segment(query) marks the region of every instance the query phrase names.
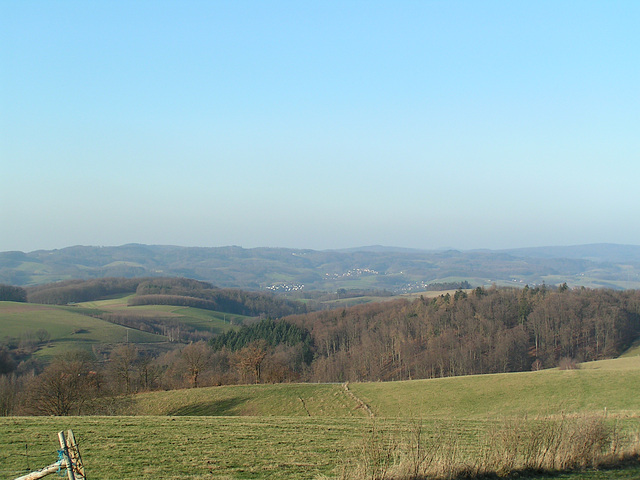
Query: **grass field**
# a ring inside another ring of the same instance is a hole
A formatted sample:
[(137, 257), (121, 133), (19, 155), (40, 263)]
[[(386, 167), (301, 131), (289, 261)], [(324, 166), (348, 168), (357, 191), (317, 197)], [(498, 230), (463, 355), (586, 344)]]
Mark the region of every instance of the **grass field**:
[(36, 353), (40, 356), (53, 356), (72, 348), (89, 348), (93, 345), (103, 343), (120, 343), (127, 340), (133, 343), (148, 343), (163, 342), (167, 339), (161, 336), (128, 328), (74, 312), (61, 307), (44, 305), (10, 302), (0, 302), (0, 337), (20, 337), (28, 332), (32, 333), (42, 328), (48, 331), (51, 337), (47, 344)]
[[(96, 480), (141, 478), (146, 479), (211, 479), (215, 478), (254, 479), (313, 479), (338, 475), (342, 464), (358, 454), (363, 438), (372, 426), (371, 420), (327, 417), (164, 417), (25, 417), (0, 419), (0, 442), (3, 446), (0, 456), (0, 477), (12, 478), (52, 463), (56, 460), (57, 431), (72, 428), (79, 443), (89, 478)], [(446, 429), (471, 442), (486, 430), (486, 424), (478, 421), (444, 421), (426, 424), (426, 433), (435, 434), (435, 429)], [(639, 478), (640, 468), (631, 467), (617, 472), (592, 472), (541, 478), (592, 479), (616, 478), (625, 479)], [(406, 423), (386, 420), (385, 428), (398, 432), (406, 429)]]
[[(93, 480), (120, 478), (163, 479), (316, 479), (339, 476), (342, 466), (358, 456), (370, 431), (375, 428), (390, 432), (398, 439), (405, 438), (412, 424), (421, 423), (427, 436), (436, 436), (445, 432), (460, 442), (458, 449), (470, 458), (478, 453), (482, 439), (508, 418), (523, 422), (549, 415), (605, 414), (608, 422), (617, 424), (624, 438), (640, 433), (640, 356), (584, 364), (576, 371), (547, 371), (400, 382), (349, 384), (348, 391), (341, 384), (298, 384), (230, 386), (140, 394), (122, 402), (121, 409), (137, 416), (91, 417), (0, 417), (0, 478), (11, 478), (55, 461), (57, 430), (72, 428), (79, 441), (89, 477)], [(640, 467), (632, 465), (623, 469), (531, 477), (542, 479), (593, 480), (615, 479), (628, 480), (640, 478)], [(360, 402), (365, 402), (376, 416), (371, 418)]]
[(189, 307), (162, 305), (128, 306), (128, 299), (134, 295), (130, 295), (104, 300), (79, 303), (76, 308), (87, 309), (94, 309), (102, 312), (111, 313), (124, 313), (132, 315), (161, 317), (164, 318), (171, 318), (200, 330), (210, 331), (212, 333), (223, 333), (233, 328), (233, 324), (239, 324), (248, 317), (245, 316)]
[[(10, 479), (53, 462), (56, 458), (57, 431), (72, 428), (79, 443), (88, 477), (95, 480), (140, 478), (145, 479), (313, 479), (336, 476), (342, 464), (358, 454), (363, 437), (372, 425), (370, 420), (342, 418), (236, 417), (22, 417), (0, 419), (0, 442), (3, 446), (0, 456), (0, 477)], [(640, 468), (630, 467), (619, 471), (591, 472), (557, 476), (540, 476), (535, 478), (552, 478), (598, 480), (607, 478), (634, 479), (640, 475)], [(446, 428), (472, 440), (485, 430), (484, 422), (457, 422), (428, 423), (426, 432), (433, 434), (435, 429)], [(386, 428), (401, 432), (406, 425), (398, 421), (387, 421)]]
[(187, 307), (153, 305), (128, 307), (127, 303), (128, 297), (120, 296), (112, 299), (81, 303), (71, 306), (60, 306), (10, 302), (0, 302), (0, 340), (6, 337), (18, 338), (41, 329), (48, 330), (51, 339), (34, 354), (42, 358), (50, 358), (72, 349), (84, 348), (89, 349), (96, 344), (113, 344), (127, 342), (139, 344), (153, 344), (167, 341), (166, 337), (122, 326), (91, 316), (102, 314), (118, 314), (174, 320), (198, 330), (210, 332), (214, 334), (223, 333), (233, 328), (244, 320), (244, 316)]
[(4, 447), (0, 456), (0, 478), (13, 478), (26, 471), (25, 444), (29, 445), (29, 467), (46, 466), (56, 459), (56, 432), (62, 429), (72, 428), (79, 442), (88, 477), (94, 479), (129, 479), (134, 478), (155, 479), (238, 478), (315, 478), (320, 474), (331, 474), (340, 456), (354, 445), (360, 432), (360, 423), (347, 419), (316, 419), (252, 417), (77, 417), (73, 418), (14, 418), (0, 419), (0, 442)]

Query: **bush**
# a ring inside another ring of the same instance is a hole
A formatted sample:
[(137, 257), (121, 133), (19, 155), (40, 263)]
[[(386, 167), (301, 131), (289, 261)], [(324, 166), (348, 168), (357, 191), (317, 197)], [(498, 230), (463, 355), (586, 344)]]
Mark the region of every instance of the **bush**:
[(583, 416), (571, 417), (563, 416), (556, 419), (546, 419), (534, 421), (508, 421), (489, 434), (485, 444), (486, 453), (483, 462), (483, 470), (504, 475), (516, 471), (559, 471), (592, 468), (596, 468), (618, 452), (619, 444), (615, 428), (607, 424), (603, 417), (591, 416)]
[(579, 363), (576, 359), (572, 358), (565, 357), (559, 360), (558, 367), (561, 370), (576, 370), (580, 368), (580, 364)]

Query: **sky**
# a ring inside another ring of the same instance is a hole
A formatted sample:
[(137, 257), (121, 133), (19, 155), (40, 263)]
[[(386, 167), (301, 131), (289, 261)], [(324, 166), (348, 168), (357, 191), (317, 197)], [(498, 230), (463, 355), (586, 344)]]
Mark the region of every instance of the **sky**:
[(163, 244), (210, 247), (227, 245), (327, 249), (374, 245), (420, 248), (494, 249), (596, 243), (640, 244), (640, 1), (316, 1), (57, 1), (0, 0), (0, 251), (50, 249), (79, 245)]

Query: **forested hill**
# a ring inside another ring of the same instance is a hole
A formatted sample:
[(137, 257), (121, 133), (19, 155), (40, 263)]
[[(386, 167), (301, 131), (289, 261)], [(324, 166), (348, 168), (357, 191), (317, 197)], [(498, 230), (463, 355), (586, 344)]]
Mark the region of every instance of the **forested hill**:
[(576, 362), (615, 358), (625, 351), (640, 336), (640, 291), (623, 291), (560, 288), (552, 291), (546, 288), (477, 288), (469, 294), (461, 290), (431, 298), (422, 297), (414, 301), (398, 300), (286, 317), (285, 321), (310, 332), (314, 347), (314, 356), (309, 381), (363, 381), (396, 380), (534, 370), (553, 367), (574, 368)]
[(602, 287), (619, 289), (640, 287), (640, 246), (631, 246), (604, 244), (569, 247), (551, 247), (502, 251), (427, 251), (381, 247), (368, 247), (336, 251), (324, 251), (271, 248), (246, 249), (239, 247), (199, 248), (131, 244), (117, 247), (76, 246), (53, 251), (17, 252), (0, 252), (0, 284), (24, 286), (63, 280), (111, 277), (148, 277), (165, 276), (195, 278), (225, 288), (241, 288), (247, 290), (295, 291), (353, 289), (385, 290), (395, 293), (427, 290), (438, 284), (468, 281), (472, 286), (485, 285), (558, 285), (566, 282), (570, 286)]

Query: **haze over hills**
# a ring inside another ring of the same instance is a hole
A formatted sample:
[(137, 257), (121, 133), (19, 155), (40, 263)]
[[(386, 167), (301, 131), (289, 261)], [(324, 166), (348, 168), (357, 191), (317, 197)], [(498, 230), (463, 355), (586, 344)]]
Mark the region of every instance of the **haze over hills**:
[(595, 262), (608, 262), (625, 264), (630, 262), (635, 263), (640, 262), (640, 247), (633, 245), (623, 245), (607, 243), (601, 243), (599, 244), (592, 244), (569, 246), (539, 247), (504, 250), (504, 252), (509, 253), (515, 256), (542, 258), (563, 258), (591, 260)]
[(393, 247), (373, 246), (339, 250), (319, 250), (279, 248), (244, 248), (236, 246), (206, 248), (159, 245), (129, 244), (109, 247), (77, 246), (54, 250), (0, 252), (0, 283), (16, 285), (33, 285), (61, 280), (109, 277), (174, 276), (208, 281), (220, 287), (281, 291), (310, 290), (335, 291), (340, 288), (386, 290), (396, 293), (424, 290), (435, 285), (467, 281), (471, 286), (486, 285), (556, 285), (566, 282), (569, 286), (602, 287), (619, 289), (640, 287), (640, 246), (608, 244), (527, 248), (504, 250), (447, 250), (429, 251)]

